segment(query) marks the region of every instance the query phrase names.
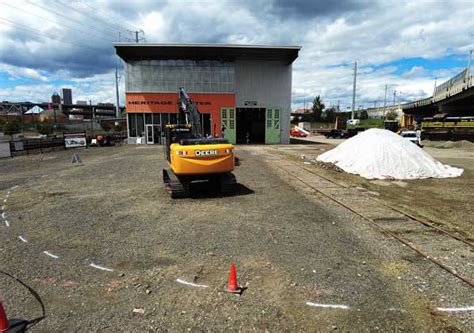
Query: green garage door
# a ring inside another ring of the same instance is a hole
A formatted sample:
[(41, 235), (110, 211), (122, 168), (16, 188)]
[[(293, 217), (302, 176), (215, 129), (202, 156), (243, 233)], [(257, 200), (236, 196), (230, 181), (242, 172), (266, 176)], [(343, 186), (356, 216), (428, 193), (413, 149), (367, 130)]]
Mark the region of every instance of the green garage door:
[(266, 108), (266, 117), (265, 140), (265, 144), (277, 144), (281, 142), (280, 137), (280, 120), (281, 108)]
[(236, 123), (235, 108), (222, 108), (221, 111), (221, 129), (225, 127), (224, 136), (225, 138), (229, 140), (230, 143), (235, 144), (236, 142)]

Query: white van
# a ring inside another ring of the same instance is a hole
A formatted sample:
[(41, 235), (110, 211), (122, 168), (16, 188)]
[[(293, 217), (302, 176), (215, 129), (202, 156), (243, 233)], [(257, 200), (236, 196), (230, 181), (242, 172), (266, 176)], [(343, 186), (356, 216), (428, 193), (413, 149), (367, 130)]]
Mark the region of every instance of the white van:
[(347, 125), (358, 125), (360, 124), (360, 120), (358, 119), (350, 119), (348, 120), (347, 121)]
[(400, 134), (401, 137), (406, 139), (416, 144), (421, 147), (422, 146), (421, 141), (421, 136), (419, 132), (420, 131), (404, 130), (406, 131), (402, 131)]

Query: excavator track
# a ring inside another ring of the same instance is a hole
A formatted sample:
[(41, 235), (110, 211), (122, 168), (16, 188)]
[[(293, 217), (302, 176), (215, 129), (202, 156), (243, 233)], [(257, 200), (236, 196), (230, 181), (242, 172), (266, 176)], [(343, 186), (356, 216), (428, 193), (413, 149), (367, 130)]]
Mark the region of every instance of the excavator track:
[(223, 193), (232, 193), (234, 190), (237, 183), (236, 178), (234, 174), (230, 172), (226, 173), (224, 173), (219, 175), (220, 191)]
[(169, 169), (163, 169), (163, 180), (166, 189), (172, 198), (183, 198), (188, 197), (190, 193), (189, 188), (189, 184), (185, 184), (181, 182), (179, 178)]

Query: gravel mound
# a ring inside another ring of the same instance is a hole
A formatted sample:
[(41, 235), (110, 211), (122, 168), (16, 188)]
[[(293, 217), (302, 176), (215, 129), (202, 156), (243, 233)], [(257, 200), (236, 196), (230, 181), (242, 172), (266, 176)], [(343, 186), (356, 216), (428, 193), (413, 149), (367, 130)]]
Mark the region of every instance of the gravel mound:
[(332, 163), (343, 170), (348, 173), (357, 174), (368, 179), (408, 179), (441, 178), (458, 177), (463, 173), (463, 169), (455, 168), (438, 162), (422, 149), (413, 143), (388, 130), (376, 129), (369, 129), (345, 141), (335, 148), (322, 154), (317, 157), (317, 161), (328, 163)]

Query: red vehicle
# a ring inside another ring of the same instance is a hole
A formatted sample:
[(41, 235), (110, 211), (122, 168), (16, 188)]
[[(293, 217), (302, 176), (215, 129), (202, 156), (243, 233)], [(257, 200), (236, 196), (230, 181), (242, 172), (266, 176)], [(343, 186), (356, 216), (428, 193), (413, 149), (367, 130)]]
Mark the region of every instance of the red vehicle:
[(306, 135), (305, 133), (294, 128), (293, 127), (290, 131), (290, 136), (293, 137), (307, 137), (307, 133)]

